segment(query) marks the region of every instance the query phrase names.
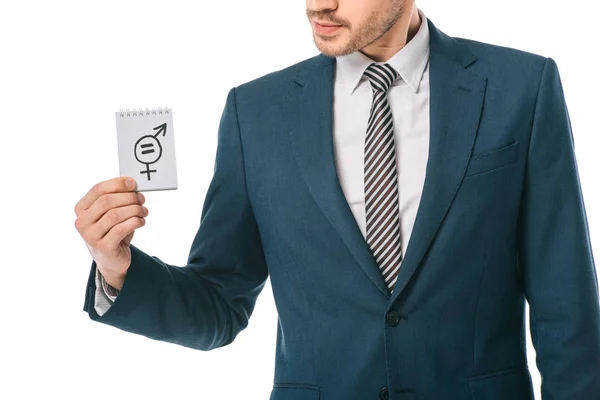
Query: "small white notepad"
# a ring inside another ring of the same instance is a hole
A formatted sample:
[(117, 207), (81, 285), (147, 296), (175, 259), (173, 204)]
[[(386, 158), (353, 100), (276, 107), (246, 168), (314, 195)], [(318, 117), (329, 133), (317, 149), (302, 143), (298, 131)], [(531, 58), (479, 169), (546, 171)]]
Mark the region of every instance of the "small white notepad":
[(135, 110), (121, 110), (115, 113), (116, 117), (120, 176), (132, 176), (137, 184), (136, 191), (177, 190), (177, 174), (174, 141), (173, 116), (172, 110), (168, 108), (150, 109), (146, 108)]

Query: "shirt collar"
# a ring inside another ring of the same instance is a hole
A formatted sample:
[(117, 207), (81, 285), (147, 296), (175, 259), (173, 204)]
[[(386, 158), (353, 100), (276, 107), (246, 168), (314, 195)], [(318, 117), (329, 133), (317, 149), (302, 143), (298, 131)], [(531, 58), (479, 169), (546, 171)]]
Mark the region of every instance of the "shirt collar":
[[(413, 38), (401, 49), (385, 62), (397, 70), (402, 80), (406, 82), (413, 92), (417, 92), (429, 55), (429, 32), (427, 20), (425, 14), (418, 8), (421, 19), (421, 24), (419, 29)], [(366, 69), (369, 64), (376, 62), (358, 50), (347, 55), (336, 57), (337, 72), (341, 75), (345, 85), (346, 94), (351, 95), (363, 76)]]

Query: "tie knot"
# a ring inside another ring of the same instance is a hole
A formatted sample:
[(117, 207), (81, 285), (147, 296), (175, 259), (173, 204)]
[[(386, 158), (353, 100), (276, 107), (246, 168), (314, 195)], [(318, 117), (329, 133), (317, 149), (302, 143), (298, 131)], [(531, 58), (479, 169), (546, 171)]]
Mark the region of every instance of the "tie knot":
[(368, 78), (371, 84), (373, 91), (380, 91), (387, 92), (389, 88), (392, 84), (399, 76), (399, 74), (393, 67), (386, 63), (382, 64), (371, 63), (367, 68), (364, 73)]

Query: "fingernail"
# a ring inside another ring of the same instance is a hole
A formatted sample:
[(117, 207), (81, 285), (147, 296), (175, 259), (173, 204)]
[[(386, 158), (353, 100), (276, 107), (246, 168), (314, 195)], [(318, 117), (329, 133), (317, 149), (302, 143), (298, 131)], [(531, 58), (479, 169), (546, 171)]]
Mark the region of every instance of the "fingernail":
[(129, 188), (133, 188), (135, 187), (135, 183), (133, 179), (127, 179), (126, 182), (126, 186)]
[(137, 195), (139, 201), (141, 204), (144, 200), (144, 197), (142, 193), (138, 192)]

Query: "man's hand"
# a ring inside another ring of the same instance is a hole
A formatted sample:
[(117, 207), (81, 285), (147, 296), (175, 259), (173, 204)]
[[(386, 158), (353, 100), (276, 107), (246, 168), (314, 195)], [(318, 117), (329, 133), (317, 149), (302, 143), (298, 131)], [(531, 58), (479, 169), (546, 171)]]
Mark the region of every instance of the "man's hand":
[[(123, 285), (127, 271), (131, 263), (131, 251), (129, 245), (137, 228), (144, 225), (148, 210), (143, 204), (145, 200), (143, 194), (135, 191), (135, 181), (128, 177), (118, 177), (95, 184), (80, 200), (75, 206), (76, 219), (74, 225), (84, 240), (104, 279), (113, 287), (120, 290)], [(131, 186), (127, 186), (126, 181), (131, 180)]]

